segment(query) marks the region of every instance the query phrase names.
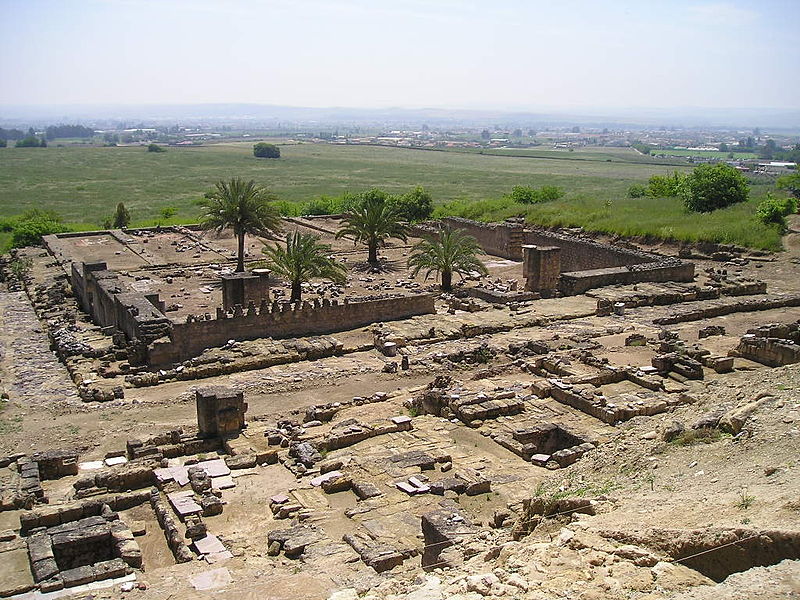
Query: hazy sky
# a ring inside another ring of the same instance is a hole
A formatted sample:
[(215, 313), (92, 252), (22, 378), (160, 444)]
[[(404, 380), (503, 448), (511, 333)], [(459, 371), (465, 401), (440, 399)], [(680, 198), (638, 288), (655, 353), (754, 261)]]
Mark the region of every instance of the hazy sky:
[(0, 0), (0, 104), (167, 103), (242, 102), (306, 106), (403, 107), (450, 107), (520, 109), (599, 107), (800, 107), (800, 0), (715, 1), (657, 0)]

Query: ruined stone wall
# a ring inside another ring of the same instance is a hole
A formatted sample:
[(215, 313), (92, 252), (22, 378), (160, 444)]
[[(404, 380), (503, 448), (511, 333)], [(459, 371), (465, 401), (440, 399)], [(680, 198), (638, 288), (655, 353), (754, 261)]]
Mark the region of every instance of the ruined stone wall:
[(555, 246), (560, 248), (561, 272), (568, 272), (601, 269), (653, 262), (658, 261), (660, 257), (643, 252), (618, 247), (588, 239), (544, 230), (525, 230), (523, 243), (527, 245), (546, 246)]
[[(78, 262), (71, 265), (71, 284), (75, 295), (83, 310), (98, 324), (104, 327), (112, 326), (124, 333), (129, 340), (139, 340), (145, 343), (169, 334), (172, 324), (146, 295), (128, 288), (119, 278), (116, 272), (106, 269), (105, 263), (95, 263), (87, 264)], [(155, 301), (160, 303), (156, 296)]]
[(299, 306), (275, 303), (271, 305), (264, 303), (258, 309), (254, 305), (233, 314), (218, 310), (216, 318), (200, 320), (189, 318), (186, 323), (174, 325), (171, 334), (171, 341), (154, 343), (149, 350), (150, 364), (164, 364), (181, 361), (199, 354), (206, 349), (223, 345), (229, 340), (249, 340), (268, 337), (277, 338), (322, 334), (352, 329), (378, 322), (407, 318), (418, 315), (435, 313), (434, 294), (419, 294), (353, 302), (322, 301), (304, 302)]
[(446, 226), (460, 230), (476, 239), (481, 248), (488, 254), (514, 260), (522, 260), (523, 228), (522, 224), (510, 223), (483, 223), (458, 217), (447, 217), (441, 220)]
[(594, 288), (610, 285), (616, 285), (649, 282), (665, 282), (669, 281), (688, 282), (693, 281), (695, 272), (694, 264), (677, 259), (666, 258), (660, 262), (619, 267), (606, 268), (572, 272), (562, 272), (559, 278), (559, 291), (565, 295), (577, 295)]

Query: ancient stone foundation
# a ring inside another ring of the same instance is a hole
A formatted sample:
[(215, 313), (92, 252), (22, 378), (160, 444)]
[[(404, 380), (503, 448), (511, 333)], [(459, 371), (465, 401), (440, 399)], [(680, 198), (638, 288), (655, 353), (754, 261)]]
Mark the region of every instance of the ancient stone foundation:
[(196, 390), (196, 397), (197, 419), (200, 437), (222, 437), (235, 434), (242, 430), (245, 426), (245, 414), (248, 406), (244, 401), (243, 393), (226, 387), (207, 387)]

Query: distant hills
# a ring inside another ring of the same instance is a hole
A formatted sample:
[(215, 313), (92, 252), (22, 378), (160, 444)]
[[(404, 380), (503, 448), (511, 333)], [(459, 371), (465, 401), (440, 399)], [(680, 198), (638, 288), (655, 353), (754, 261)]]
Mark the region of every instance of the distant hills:
[(433, 127), (481, 127), (495, 125), (506, 127), (558, 127), (579, 125), (587, 127), (640, 128), (666, 127), (745, 128), (769, 128), (774, 131), (800, 131), (800, 109), (716, 108), (712, 109), (691, 107), (667, 108), (562, 109), (552, 108), (545, 111), (529, 111), (520, 109), (372, 108), (338, 107), (319, 108), (237, 103), (209, 104), (91, 105), (56, 105), (0, 106), (0, 125), (44, 125), (56, 123), (98, 124), (104, 122), (137, 121), (153, 124), (198, 123), (254, 127), (263, 126), (375, 126), (397, 128), (419, 128), (423, 123)]

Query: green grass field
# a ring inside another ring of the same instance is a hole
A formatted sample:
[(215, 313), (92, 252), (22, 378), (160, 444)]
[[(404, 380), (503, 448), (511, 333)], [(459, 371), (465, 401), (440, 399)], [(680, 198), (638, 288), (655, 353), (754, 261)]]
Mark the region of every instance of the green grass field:
[[(378, 187), (394, 192), (404, 192), (420, 184), (431, 193), (441, 212), (446, 205), (450, 211), (488, 220), (521, 213), (542, 224), (560, 224), (628, 234), (734, 242), (755, 247), (777, 249), (781, 241), (777, 231), (759, 224), (753, 218), (756, 200), (709, 215), (687, 214), (678, 200), (628, 199), (627, 190), (632, 183), (646, 183), (650, 176), (690, 168), (657, 164), (629, 149), (534, 150), (528, 156), (509, 156), (500, 151), (485, 153), (413, 150), (387, 147), (311, 144), (283, 145), (281, 160), (257, 159), (252, 156), (252, 143), (170, 148), (164, 153), (149, 153), (142, 147), (90, 147), (0, 148), (0, 217), (12, 217), (32, 208), (54, 209), (69, 223), (84, 229), (97, 228), (110, 217), (117, 202), (124, 202), (131, 213), (134, 226), (196, 221), (199, 210), (195, 203), (217, 180), (237, 176), (254, 179), (287, 201), (304, 202), (323, 194), (331, 196)], [(537, 206), (514, 205), (501, 198), (515, 185), (557, 185), (567, 192), (560, 201)], [(175, 207), (178, 212), (174, 219), (164, 220), (158, 215), (163, 207)], [(757, 199), (767, 190), (761, 185), (751, 194)]]

